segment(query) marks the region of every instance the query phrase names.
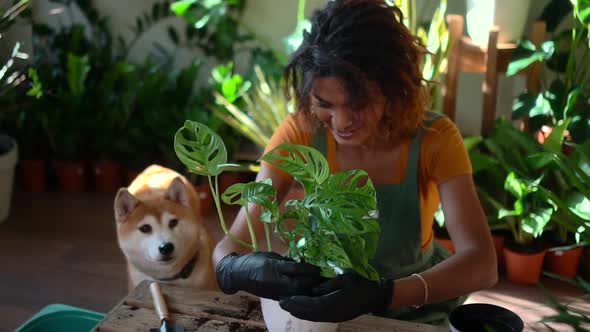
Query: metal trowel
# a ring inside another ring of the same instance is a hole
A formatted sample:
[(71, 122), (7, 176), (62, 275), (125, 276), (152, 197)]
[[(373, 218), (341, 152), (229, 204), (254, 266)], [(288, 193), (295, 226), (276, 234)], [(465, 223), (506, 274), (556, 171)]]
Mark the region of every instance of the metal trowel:
[(160, 286), (157, 282), (150, 283), (150, 289), (156, 311), (158, 315), (161, 322), (160, 328), (151, 328), (149, 332), (186, 332), (183, 326), (176, 325), (176, 326), (171, 325), (169, 319), (170, 317), (167, 306), (161, 291)]

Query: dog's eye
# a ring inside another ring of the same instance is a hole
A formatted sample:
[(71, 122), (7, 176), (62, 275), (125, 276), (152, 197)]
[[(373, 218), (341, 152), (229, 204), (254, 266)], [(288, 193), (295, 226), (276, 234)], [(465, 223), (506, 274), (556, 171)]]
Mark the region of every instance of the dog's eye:
[(140, 232), (145, 233), (150, 233), (152, 229), (152, 227), (150, 225), (146, 224), (144, 225), (143, 225), (139, 228)]
[(171, 229), (177, 226), (178, 222), (178, 219), (171, 219), (169, 222), (169, 226)]

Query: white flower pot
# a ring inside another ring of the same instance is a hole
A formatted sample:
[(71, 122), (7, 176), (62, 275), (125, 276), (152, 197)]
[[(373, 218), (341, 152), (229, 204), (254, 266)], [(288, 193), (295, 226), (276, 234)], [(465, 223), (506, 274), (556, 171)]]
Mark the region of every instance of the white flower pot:
[(286, 311), (281, 308), (278, 302), (270, 299), (260, 298), (262, 311), (265, 323), (269, 331), (270, 332), (282, 331), (297, 332), (301, 331), (308, 332), (335, 332), (338, 328), (338, 323), (320, 322), (313, 322), (296, 318)]
[(487, 44), (490, 29), (496, 24), (499, 28), (498, 42), (501, 43), (515, 42), (523, 36), (528, 17), (531, 0), (466, 0), (467, 6), (466, 23), (468, 35), (476, 42), (482, 44)]
[(0, 223), (4, 221), (9, 216), (11, 202), (14, 178), (14, 172), (18, 157), (18, 148), (16, 142), (11, 138), (4, 135), (0, 135)]

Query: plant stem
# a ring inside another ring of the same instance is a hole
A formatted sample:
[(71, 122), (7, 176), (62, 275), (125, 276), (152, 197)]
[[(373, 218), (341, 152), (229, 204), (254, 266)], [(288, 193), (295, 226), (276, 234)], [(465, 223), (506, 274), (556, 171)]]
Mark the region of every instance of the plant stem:
[(213, 193), (213, 197), (217, 210), (220, 222), (225, 235), (229, 236), (233, 241), (238, 243), (250, 249), (254, 249), (255, 248), (251, 245), (234, 236), (228, 229), (223, 215), (221, 207), (218, 192), (219, 194), (218, 185), (218, 178), (219, 177), (215, 176), (215, 184), (214, 186), (210, 175), (208, 175), (208, 178), (211, 191)]
[(265, 232), (267, 243), (267, 249), (268, 251), (272, 251), (272, 247), (270, 235), (270, 232), (268, 224), (265, 222), (263, 222)]
[(248, 207), (248, 203), (244, 204), (244, 208), (246, 212), (246, 217), (248, 229), (251, 237), (252, 245), (254, 251), (258, 251), (258, 245), (254, 228), (253, 227)]
[(305, 18), (305, 14), (306, 0), (299, 0), (298, 3), (297, 22), (298, 23), (304, 20)]

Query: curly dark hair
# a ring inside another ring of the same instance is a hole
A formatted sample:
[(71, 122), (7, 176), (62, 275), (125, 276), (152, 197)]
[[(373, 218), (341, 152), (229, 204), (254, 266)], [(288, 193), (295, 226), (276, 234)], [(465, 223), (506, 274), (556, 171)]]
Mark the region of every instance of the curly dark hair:
[(426, 111), (429, 100), (421, 70), (421, 61), (427, 52), (420, 40), (405, 27), (401, 10), (381, 0), (337, 0), (329, 2), (325, 8), (315, 12), (311, 20), (312, 25), (311, 32), (304, 32), (303, 42), (292, 56), (283, 73), (286, 82), (285, 95), (290, 99), (292, 90), (295, 95), (298, 112), (313, 124), (317, 125), (318, 120), (311, 114), (309, 96), (313, 81), (317, 78), (330, 76), (340, 78), (348, 94), (350, 106), (354, 109), (361, 109), (370, 104), (369, 82), (376, 82), (387, 101), (387, 107), (380, 125), (379, 132), (387, 139), (396, 140), (403, 136), (412, 135), (420, 125)]

